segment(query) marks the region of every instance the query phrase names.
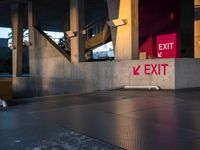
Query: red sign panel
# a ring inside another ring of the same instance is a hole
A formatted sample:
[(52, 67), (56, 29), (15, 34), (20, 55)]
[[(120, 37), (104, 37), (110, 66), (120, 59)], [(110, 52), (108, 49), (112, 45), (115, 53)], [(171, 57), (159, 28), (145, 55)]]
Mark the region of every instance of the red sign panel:
[(173, 33), (174, 34), (169, 34), (157, 36), (156, 42), (157, 44), (157, 57), (160, 58), (174, 58), (178, 57), (177, 39), (177, 34)]
[(153, 36), (149, 36), (140, 46), (140, 52), (146, 52), (146, 59), (156, 57), (155, 42), (155, 38)]

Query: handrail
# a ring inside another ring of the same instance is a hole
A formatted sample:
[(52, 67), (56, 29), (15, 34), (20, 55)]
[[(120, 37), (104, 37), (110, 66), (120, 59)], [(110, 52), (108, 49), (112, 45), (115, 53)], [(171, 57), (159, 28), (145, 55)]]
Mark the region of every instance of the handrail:
[(102, 31), (104, 28), (103, 24), (102, 26), (100, 26), (98, 25), (98, 21), (99, 21), (103, 22), (101, 21), (106, 22), (106, 19), (104, 19), (99, 17), (97, 18), (93, 20), (88, 24), (86, 25), (85, 26), (83, 29), (86, 30), (87, 34), (87, 39), (92, 38), (88, 36), (90, 35), (88, 34), (89, 32), (90, 31), (95, 28), (96, 28), (94, 35), (95, 34), (96, 35), (101, 32), (102, 32)]
[(91, 27), (89, 26), (92, 26), (97, 23), (98, 20), (101, 20), (100, 16), (99, 18), (97, 18), (91, 21), (91, 22), (86, 25), (85, 26), (84, 28), (86, 29)]

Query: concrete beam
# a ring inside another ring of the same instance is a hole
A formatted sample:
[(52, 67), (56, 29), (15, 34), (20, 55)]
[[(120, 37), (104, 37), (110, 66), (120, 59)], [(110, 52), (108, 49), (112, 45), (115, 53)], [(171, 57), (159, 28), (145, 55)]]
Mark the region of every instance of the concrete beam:
[(70, 30), (77, 33), (77, 35), (75, 37), (71, 38), (71, 59), (72, 63), (77, 63), (86, 61), (85, 60), (85, 50), (84, 46), (85, 44), (85, 40), (84, 35), (82, 35), (81, 31), (83, 30), (84, 26), (84, 0), (70, 0)]
[[(120, 1), (116, 3), (116, 0), (107, 0), (108, 2), (109, 14), (110, 18), (120, 19), (124, 19), (127, 20), (127, 24), (122, 26), (116, 27), (116, 33), (112, 32), (112, 34), (116, 37), (113, 37), (114, 41), (115, 53), (115, 60), (127, 60), (138, 59), (139, 57), (139, 21), (138, 16), (139, 12), (138, 7), (139, 7), (138, 2), (138, 0), (120, 0)], [(119, 9), (117, 18), (114, 17), (116, 17), (117, 9), (118, 11)], [(112, 14), (112, 11), (115, 9), (114, 14)], [(113, 7), (114, 5), (115, 7), (114, 9)]]
[(18, 3), (19, 4), (13, 4), (11, 7), (11, 13), (12, 31), (12, 36), (13, 44), (14, 48), (12, 52), (12, 59), (13, 75), (14, 77), (18, 77), (22, 75), (22, 64), (23, 46), (23, 6)]

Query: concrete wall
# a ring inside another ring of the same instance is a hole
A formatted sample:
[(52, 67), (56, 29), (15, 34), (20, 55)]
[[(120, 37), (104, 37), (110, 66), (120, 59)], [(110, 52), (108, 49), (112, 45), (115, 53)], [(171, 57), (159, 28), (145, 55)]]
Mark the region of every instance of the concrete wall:
[[(158, 86), (162, 89), (174, 90), (176, 88), (175, 85), (175, 59), (151, 59), (147, 60), (140, 60), (130, 61), (131, 63), (130, 67), (134, 66), (141, 65), (141, 69), (140, 74), (142, 75), (134, 76), (130, 76), (130, 85), (147, 85)], [(163, 64), (167, 66), (164, 68)], [(145, 66), (146, 64), (146, 68), (145, 70)], [(145, 75), (145, 71), (146, 69), (146, 73)]]
[[(54, 95), (61, 94), (87, 92), (91, 92), (97, 90), (101, 90), (117, 88), (127, 85), (155, 85), (159, 86), (164, 89), (175, 89), (174, 59), (152, 60), (132, 60), (122, 61), (114, 62), (116, 61), (98, 62), (87, 62), (75, 64), (70, 63), (65, 56), (58, 51), (42, 34), (35, 29), (35, 41), (34, 45), (30, 48), (30, 77), (19, 77), (13, 79), (13, 92), (15, 98), (28, 97), (39, 96)], [(142, 66), (145, 64), (158, 64), (167, 63), (170, 67), (166, 71), (166, 75), (144, 75), (144, 69)], [(136, 65), (141, 65), (140, 76), (133, 76), (133, 67), (138, 66)]]
[(180, 58), (182, 59), (176, 59), (175, 68), (176, 66), (176, 89), (185, 88), (189, 88), (200, 87), (200, 59)]
[[(133, 76), (133, 66), (139, 64), (150, 63), (150, 61), (137, 62), (135, 61), (124, 61), (120, 62), (110, 62), (86, 63), (82, 63), (75, 65), (71, 65), (67, 66), (70, 72), (65, 72), (64, 76), (60, 76), (61, 74), (57, 72), (57, 76), (44, 76), (44, 75), (36, 77), (25, 77), (17, 78), (13, 79), (15, 92), (15, 97), (22, 97), (51, 95), (82, 92), (91, 92), (97, 90), (101, 90), (118, 88), (127, 85), (157, 85), (164, 89), (174, 89), (174, 73), (170, 74), (171, 70), (168, 70), (169, 75), (165, 76), (158, 77), (156, 74), (151, 76), (142, 74), (138, 77)], [(171, 66), (173, 66), (173, 61), (170, 61)], [(65, 69), (65, 67), (62, 68)]]
[(29, 63), (30, 77), (22, 77), (14, 78), (13, 81), (13, 85), (14, 97), (24, 97), (34, 96), (49, 95), (56, 94), (60, 94), (63, 87), (60, 86), (56, 86), (57, 83), (59, 85), (59, 79), (64, 77), (67, 71), (68, 74), (68, 67), (64, 67), (71, 63), (63, 55), (63, 54), (58, 51), (56, 47), (45, 38), (40, 32), (35, 29), (33, 29), (34, 35), (31, 39), (32, 46), (29, 49)]
[(26, 97), (41, 96), (62, 94), (86, 92), (90, 92), (98, 90), (113, 89), (121, 87), (127, 85), (149, 85), (158, 86), (162, 89), (175, 89), (195, 87), (200, 87), (200, 80), (197, 79), (200, 75), (200, 60), (188, 59), (160, 59), (138, 60), (117, 61), (95, 62), (87, 62), (75, 64), (70, 63), (65, 56), (58, 51), (47, 39), (36, 30), (35, 31), (35, 38), (38, 39), (35, 44), (36, 46), (31, 48), (30, 59), (30, 77), (19, 77), (13, 79), (13, 89), (14, 97), (18, 98), (21, 97)]

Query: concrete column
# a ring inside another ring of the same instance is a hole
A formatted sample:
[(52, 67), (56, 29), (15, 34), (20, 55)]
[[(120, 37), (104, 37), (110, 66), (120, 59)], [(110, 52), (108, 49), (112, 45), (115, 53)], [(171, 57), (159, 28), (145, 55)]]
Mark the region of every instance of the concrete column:
[[(65, 49), (66, 51), (70, 51), (70, 49), (69, 40), (67, 36), (66, 31), (69, 31), (70, 29), (70, 14), (69, 9), (66, 8), (65, 14), (63, 15), (65, 15), (64, 26), (64, 31), (65, 45)], [(68, 2), (66, 7), (69, 6)]]
[(200, 0), (195, 0), (195, 20), (194, 27), (195, 25), (194, 29), (195, 27), (194, 32), (194, 42), (195, 40), (194, 46), (195, 54), (195, 58), (200, 58), (200, 14), (199, 16), (200, 12), (200, 6), (199, 8), (200, 3)]
[(39, 24), (37, 20), (36, 7), (34, 2), (32, 1), (34, 0), (29, 0), (28, 3), (28, 21), (29, 37), (29, 41), (31, 44), (31, 46), (29, 46), (29, 72), (31, 76), (37, 76), (38, 74), (38, 66), (39, 64), (36, 65), (37, 59), (38, 59), (38, 55), (39, 55), (37, 51), (38, 47), (38, 43), (36, 42), (38, 42), (36, 30), (35, 31), (34, 27), (39, 27)]
[(77, 33), (77, 36), (71, 38), (71, 59), (72, 63), (77, 63), (85, 61), (85, 40), (84, 35), (81, 34), (82, 29), (83, 31), (84, 25), (84, 0), (70, 0), (70, 30)]
[[(119, 8), (120, 0), (107, 0), (108, 8), (109, 19), (110, 21), (118, 18), (119, 12)], [(115, 49), (116, 43), (116, 36), (117, 28), (111, 28), (111, 33), (113, 45), (114, 50)]]
[(18, 77), (22, 75), (22, 64), (23, 46), (23, 6), (19, 4), (13, 4), (11, 7), (11, 11), (12, 33), (12, 37), (14, 49), (12, 52), (12, 65), (13, 75), (14, 77)]
[[(109, 7), (109, 14), (115, 17), (115, 15), (113, 15), (110, 13), (113, 9), (117, 9), (119, 10), (117, 19), (118, 18), (121, 19), (125, 19), (127, 20), (127, 24), (122, 26), (119, 26), (117, 27), (116, 36), (114, 43), (115, 43), (115, 60), (127, 60), (138, 59), (139, 57), (139, 30), (138, 15), (139, 11), (138, 9), (139, 5), (138, 4), (138, 0), (120, 0), (119, 3), (119, 7), (116, 2), (116, 4), (113, 4), (117, 1), (113, 0), (108, 0)], [(116, 8), (112, 8), (112, 5), (115, 5)]]
[(34, 34), (35, 36), (34, 27), (39, 27), (39, 24), (37, 20), (36, 7), (34, 3), (33, 4), (33, 0), (29, 0), (31, 1), (28, 1), (28, 22), (29, 36), (29, 40), (31, 44), (31, 47), (28, 49), (34, 49), (35, 45), (36, 47), (35, 43), (35, 39), (36, 41)]

